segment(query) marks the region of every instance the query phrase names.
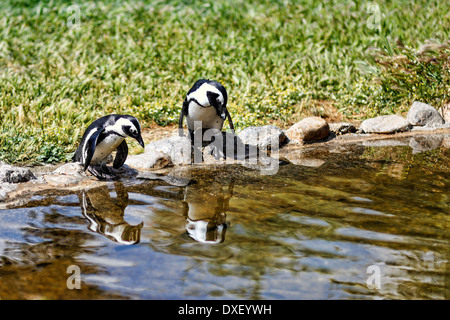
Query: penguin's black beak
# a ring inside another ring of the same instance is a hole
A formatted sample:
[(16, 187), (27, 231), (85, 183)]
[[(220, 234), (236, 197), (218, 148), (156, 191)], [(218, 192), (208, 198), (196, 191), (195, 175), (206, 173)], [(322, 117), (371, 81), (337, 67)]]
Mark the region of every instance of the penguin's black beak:
[(140, 134), (139, 136), (135, 138), (140, 145), (144, 148), (145, 148), (145, 145), (143, 140)]

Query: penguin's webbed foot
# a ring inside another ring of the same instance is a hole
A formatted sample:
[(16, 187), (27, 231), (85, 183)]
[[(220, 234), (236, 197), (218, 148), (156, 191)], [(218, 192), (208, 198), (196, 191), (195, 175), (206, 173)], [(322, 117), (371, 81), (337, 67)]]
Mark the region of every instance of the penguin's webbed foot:
[(88, 171), (99, 180), (117, 180), (118, 178), (119, 177), (113, 174), (112, 174), (108, 167), (105, 165), (101, 165), (103, 166), (88, 166)]

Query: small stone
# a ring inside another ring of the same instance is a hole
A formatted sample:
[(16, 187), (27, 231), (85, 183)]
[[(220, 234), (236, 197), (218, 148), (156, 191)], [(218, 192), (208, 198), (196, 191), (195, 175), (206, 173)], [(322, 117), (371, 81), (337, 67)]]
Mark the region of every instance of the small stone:
[(17, 184), (7, 183), (4, 183), (0, 184), (0, 201), (2, 201), (6, 199), (9, 193), (17, 189), (18, 188)]
[(54, 172), (55, 174), (64, 175), (79, 175), (83, 173), (83, 168), (81, 164), (77, 163), (67, 163), (57, 168)]
[(55, 187), (65, 187), (75, 185), (82, 181), (83, 177), (75, 175), (59, 174), (51, 174), (49, 175), (44, 175), (44, 179), (47, 183), (48, 184)]
[(337, 123), (333, 123), (329, 124), (330, 132), (332, 132), (336, 134), (337, 135), (339, 135), (351, 133), (355, 133), (357, 130), (355, 126), (353, 124), (344, 122), (341, 122)]
[(171, 162), (176, 165), (185, 164), (191, 164), (191, 140), (187, 137), (174, 136), (172, 137), (163, 139), (152, 142), (146, 146), (146, 150), (155, 150), (161, 152), (166, 155), (170, 157)]
[(380, 116), (363, 121), (360, 127), (360, 130), (366, 133), (382, 133), (387, 134), (391, 133), (407, 131), (409, 128), (409, 122), (400, 116), (396, 115), (383, 115), (385, 116)]
[(30, 169), (3, 164), (4, 165), (0, 165), (0, 182), (15, 183), (27, 182), (31, 180), (36, 178)]
[(171, 164), (171, 160), (169, 156), (160, 151), (150, 148), (146, 148), (145, 153), (137, 155), (132, 155), (128, 157), (125, 163), (131, 167), (140, 170), (153, 170), (160, 169), (166, 167)]
[(430, 105), (421, 102), (415, 101), (408, 112), (407, 116), (407, 120), (411, 125), (420, 126), (430, 126), (441, 125), (445, 123), (444, 120), (436, 109)]
[(281, 146), (285, 143), (286, 139), (286, 135), (283, 130), (273, 125), (268, 125), (260, 127), (248, 127), (241, 131), (238, 136), (244, 144), (255, 145), (259, 148), (267, 148), (268, 146), (272, 147), (277, 145), (277, 147)]
[(286, 132), (286, 134), (291, 142), (298, 143), (303, 143), (303, 141), (317, 140), (321, 140), (327, 138), (330, 132), (330, 129), (327, 121), (319, 117), (308, 117), (295, 124), (289, 128)]

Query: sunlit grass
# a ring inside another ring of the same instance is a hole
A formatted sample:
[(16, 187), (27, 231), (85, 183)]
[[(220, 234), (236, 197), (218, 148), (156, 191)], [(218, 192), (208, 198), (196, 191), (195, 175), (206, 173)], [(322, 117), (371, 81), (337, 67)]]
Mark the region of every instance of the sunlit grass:
[[(123, 1), (79, 2), (80, 18), (76, 28), (69, 29), (67, 22), (74, 16), (66, 8), (76, 3), (71, 1), (40, 1), (24, 0), (0, 2), (0, 161), (29, 163), (65, 161), (75, 149), (85, 128), (96, 118), (109, 113), (127, 113), (136, 116), (144, 126), (154, 123), (165, 125), (176, 123), (185, 93), (198, 78), (216, 79), (225, 85), (229, 94), (229, 108), (238, 131), (246, 126), (273, 123), (292, 123), (318, 101), (328, 101), (350, 118), (403, 111), (413, 98), (436, 105), (448, 97), (440, 97), (448, 88), (448, 59), (441, 58), (429, 73), (425, 62), (423, 72), (417, 72), (413, 81), (401, 80), (402, 70), (410, 65), (405, 62), (401, 67), (390, 58), (410, 52), (408, 58), (414, 63), (423, 59), (417, 50), (428, 40), (444, 45), (449, 38), (448, 21), (449, 4), (445, 1), (414, 1), (377, 2), (379, 11), (379, 29), (369, 24), (374, 14), (363, 1), (211, 1)], [(448, 46), (434, 51), (437, 57), (448, 54)], [(414, 81), (425, 84), (418, 91)], [(397, 46), (397, 40), (401, 40), (402, 46)]]

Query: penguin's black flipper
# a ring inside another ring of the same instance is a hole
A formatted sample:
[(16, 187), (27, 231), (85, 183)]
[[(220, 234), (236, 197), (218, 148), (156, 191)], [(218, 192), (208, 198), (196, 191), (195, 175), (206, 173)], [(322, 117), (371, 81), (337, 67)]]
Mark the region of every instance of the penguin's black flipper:
[(98, 130), (93, 133), (92, 133), (84, 144), (81, 151), (82, 152), (81, 161), (84, 171), (87, 169), (90, 164), (90, 163), (95, 152), (95, 150), (97, 143), (98, 138), (103, 130)]
[(125, 140), (123, 140), (121, 144), (117, 147), (117, 152), (114, 160), (113, 167), (113, 168), (117, 169), (122, 166), (125, 162), (127, 158), (128, 152), (128, 148), (127, 144)]
[(183, 103), (182, 109), (181, 110), (179, 120), (179, 135), (180, 137), (183, 136), (183, 121), (184, 117), (188, 114), (188, 102), (186, 98)]

